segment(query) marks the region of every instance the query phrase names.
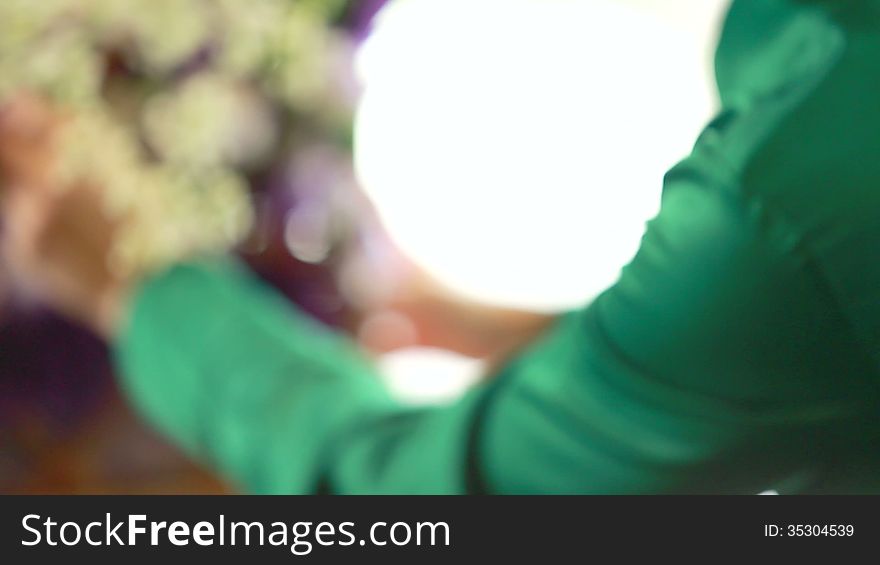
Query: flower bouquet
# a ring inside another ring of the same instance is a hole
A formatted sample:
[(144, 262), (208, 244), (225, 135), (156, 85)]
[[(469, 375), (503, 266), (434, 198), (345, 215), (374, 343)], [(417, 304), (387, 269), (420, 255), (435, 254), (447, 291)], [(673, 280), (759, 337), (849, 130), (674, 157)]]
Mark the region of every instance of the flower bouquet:
[(0, 101), (20, 91), (42, 95), (69, 116), (57, 138), (57, 158), (51, 173), (59, 189), (83, 181), (100, 190), (105, 214), (120, 225), (117, 239), (107, 260), (112, 270), (125, 274), (151, 271), (195, 253), (226, 251), (247, 236), (254, 218), (247, 185), (248, 174), (273, 161), (299, 122), (348, 123), (347, 105), (338, 103), (328, 70), (344, 41), (329, 23), (343, 8), (344, 2), (325, 0), (4, 0), (0, 5)]

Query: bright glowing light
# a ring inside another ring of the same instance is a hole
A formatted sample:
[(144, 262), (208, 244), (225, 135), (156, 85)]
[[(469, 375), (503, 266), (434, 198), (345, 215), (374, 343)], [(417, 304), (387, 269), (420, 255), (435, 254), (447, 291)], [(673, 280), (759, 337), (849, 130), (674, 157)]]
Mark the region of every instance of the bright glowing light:
[(407, 0), (395, 3), (380, 16), (374, 33), (362, 50), (359, 65), (366, 89), (357, 119), (356, 156), (359, 175), (393, 237), (407, 253), (446, 283), (484, 301), (555, 310), (582, 304), (612, 283), (637, 248), (644, 224), (658, 209), (662, 174), (686, 153), (715, 105), (706, 70), (709, 32), (724, 0), (626, 0)]
[(436, 404), (454, 399), (462, 391), (477, 382), (484, 371), (484, 364), (480, 361), (468, 358), (442, 349), (415, 347), (386, 354), (381, 357), (379, 365), (380, 373), (389, 389), (397, 398), (412, 404)]

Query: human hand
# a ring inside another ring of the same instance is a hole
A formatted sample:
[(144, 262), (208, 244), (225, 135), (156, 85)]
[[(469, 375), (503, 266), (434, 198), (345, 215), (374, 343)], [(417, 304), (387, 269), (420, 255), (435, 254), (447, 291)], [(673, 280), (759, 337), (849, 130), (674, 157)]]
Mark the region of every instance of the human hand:
[[(556, 319), (556, 315), (485, 304), (471, 299), (449, 288), (400, 253), (395, 267), (388, 269), (396, 273), (391, 282), (385, 280), (382, 286), (386, 291), (373, 301), (357, 331), (360, 343), (373, 352), (382, 353), (413, 346), (431, 347), (450, 350), (466, 356), (485, 360), (490, 366), (500, 364), (541, 335)], [(363, 275), (364, 280), (373, 280), (379, 277)]]
[(117, 332), (126, 297), (133, 281), (111, 271), (107, 259), (117, 228), (102, 212), (99, 188), (83, 183), (59, 187), (53, 172), (57, 157), (57, 142), (61, 128), (65, 127), (66, 117), (42, 99), (28, 94), (19, 94), (0, 105), (0, 211), (3, 221), (2, 253), (16, 285), (68, 316), (84, 324), (108, 339)]

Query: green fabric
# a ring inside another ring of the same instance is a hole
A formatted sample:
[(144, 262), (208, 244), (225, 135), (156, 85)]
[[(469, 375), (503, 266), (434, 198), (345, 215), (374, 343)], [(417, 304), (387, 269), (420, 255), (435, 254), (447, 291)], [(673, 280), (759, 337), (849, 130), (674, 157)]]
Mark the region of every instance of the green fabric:
[(697, 141), (693, 153), (665, 177), (661, 212), (648, 226), (640, 251), (615, 284), (584, 310), (568, 313), (541, 339), (508, 364), (497, 377), (450, 406), (413, 410), (392, 402), (351, 344), (317, 327), (230, 262), (220, 260), (180, 266), (144, 284), (136, 297), (130, 325), (116, 347), (126, 386), (146, 415), (180, 444), (254, 492), (425, 493), (566, 493), (755, 492), (772, 487), (783, 492), (880, 492), (880, 180), (880, 9), (877, 1), (797, 2), (790, 0), (738, 0), (731, 9), (715, 60), (723, 109)]

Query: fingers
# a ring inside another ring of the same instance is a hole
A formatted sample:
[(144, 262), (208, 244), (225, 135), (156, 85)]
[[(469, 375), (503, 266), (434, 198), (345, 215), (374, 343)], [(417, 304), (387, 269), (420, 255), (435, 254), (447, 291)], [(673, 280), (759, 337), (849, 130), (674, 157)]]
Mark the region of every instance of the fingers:
[(38, 248), (41, 241), (41, 235), (45, 230), (48, 220), (49, 211), (39, 192), (21, 190), (10, 193), (3, 200), (4, 226), (2, 241), (2, 250), (3, 258), (17, 278), (21, 279), (27, 277), (33, 269), (33, 264), (39, 256)]
[(61, 119), (44, 100), (35, 96), (21, 93), (13, 96), (0, 105), (0, 179), (4, 192), (23, 187), (39, 187), (45, 184), (53, 148), (53, 143)]
[(48, 217), (50, 209), (44, 196), (48, 191), (37, 190), (47, 179), (52, 149), (51, 139), (54, 134), (56, 121), (50, 108), (44, 101), (36, 97), (21, 93), (7, 98), (0, 103), (0, 208), (3, 214), (3, 257), (15, 273), (21, 275), (29, 270)]

